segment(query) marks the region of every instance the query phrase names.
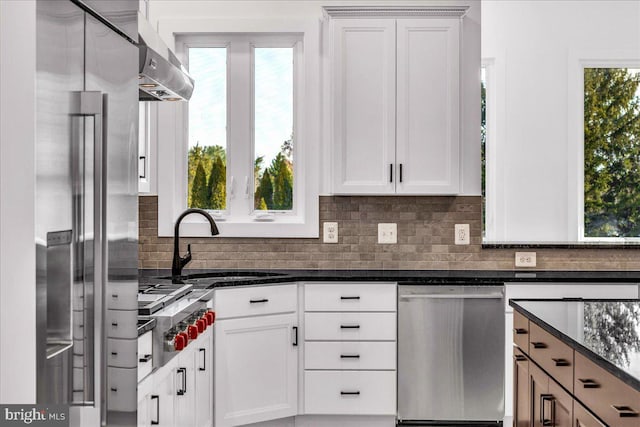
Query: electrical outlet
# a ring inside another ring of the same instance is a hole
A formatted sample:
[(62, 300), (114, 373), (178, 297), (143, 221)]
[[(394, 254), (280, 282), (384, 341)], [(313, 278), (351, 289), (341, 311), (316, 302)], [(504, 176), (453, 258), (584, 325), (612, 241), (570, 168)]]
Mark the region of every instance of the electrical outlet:
[(397, 223), (378, 223), (378, 244), (397, 244)]
[(323, 243), (338, 243), (338, 222), (323, 222)]
[(536, 252), (515, 252), (515, 267), (536, 267)]
[(455, 224), (455, 238), (454, 243), (457, 245), (470, 245), (470, 238), (469, 234), (470, 234), (469, 224)]

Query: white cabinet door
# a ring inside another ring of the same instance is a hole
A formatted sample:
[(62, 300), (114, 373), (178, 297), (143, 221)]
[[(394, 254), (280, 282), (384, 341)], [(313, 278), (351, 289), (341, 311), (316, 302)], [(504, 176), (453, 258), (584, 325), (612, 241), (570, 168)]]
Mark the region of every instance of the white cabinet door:
[(459, 18), (451, 19), (405, 19), (397, 21), (397, 155), (398, 181), (396, 187), (397, 193), (412, 194), (455, 194), (459, 192), (459, 27)]
[(138, 383), (138, 389), (137, 426), (140, 427), (147, 427), (151, 426), (151, 421), (155, 420), (156, 412), (156, 398), (150, 398), (153, 394), (153, 377), (149, 375), (146, 379)]
[(332, 22), (333, 46), (333, 140), (334, 194), (392, 194), (395, 190), (395, 87), (396, 83), (395, 68), (395, 19), (337, 19)]
[(176, 392), (175, 369), (171, 362), (170, 365), (166, 365), (155, 373), (153, 374), (154, 384), (154, 389), (151, 395), (150, 421), (161, 427), (171, 427), (175, 425), (174, 422), (175, 411), (174, 404)]
[(293, 416), (297, 414), (297, 348), (294, 344), (295, 333), (293, 328), (297, 325), (295, 312), (290, 314), (262, 316), (248, 318), (221, 320), (216, 323), (214, 353), (215, 351), (215, 427), (235, 426)]
[(175, 427), (193, 427), (195, 424), (195, 404), (197, 392), (195, 388), (195, 356), (197, 344), (200, 340), (188, 345), (186, 349), (179, 354), (177, 363), (174, 369), (175, 375)]
[(213, 356), (212, 352), (213, 344), (212, 330), (210, 327), (197, 341), (194, 354), (195, 360), (195, 427), (211, 427), (213, 424)]

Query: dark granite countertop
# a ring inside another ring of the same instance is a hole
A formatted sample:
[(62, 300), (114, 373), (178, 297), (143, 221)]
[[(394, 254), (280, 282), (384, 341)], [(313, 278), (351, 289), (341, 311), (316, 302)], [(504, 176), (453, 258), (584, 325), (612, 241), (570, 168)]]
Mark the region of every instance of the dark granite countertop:
[(529, 319), (632, 387), (640, 391), (640, 300), (582, 300), (578, 301), (560, 300), (511, 300), (510, 305)]
[[(264, 270), (194, 270), (183, 270), (186, 276), (185, 283), (194, 278), (204, 283), (210, 280), (210, 287), (217, 288), (221, 287), (279, 283), (291, 281), (392, 281), (404, 284), (427, 285), (451, 285), (455, 284), (488, 285), (499, 283), (538, 282), (561, 282), (600, 283), (613, 282), (640, 283), (640, 271), (503, 271), (481, 270)], [(140, 282), (145, 283), (170, 281), (170, 269), (154, 270), (140, 270)], [(230, 278), (223, 280), (201, 277), (209, 272), (223, 277), (226, 272), (240, 276), (244, 273), (258, 274), (252, 278), (242, 277), (236, 279)]]

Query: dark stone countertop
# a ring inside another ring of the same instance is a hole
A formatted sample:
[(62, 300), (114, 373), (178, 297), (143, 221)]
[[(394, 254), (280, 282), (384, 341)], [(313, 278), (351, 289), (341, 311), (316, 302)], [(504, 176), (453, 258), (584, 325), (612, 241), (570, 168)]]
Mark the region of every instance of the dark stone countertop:
[[(456, 270), (270, 270), (266, 269), (250, 270), (194, 270), (184, 270), (185, 284), (194, 279), (202, 285), (208, 282), (211, 288), (268, 284), (296, 281), (393, 281), (401, 284), (430, 285), (453, 285), (457, 284), (480, 285), (493, 285), (497, 283), (539, 282), (620, 283), (640, 283), (640, 271), (528, 271)], [(170, 269), (155, 270), (145, 269), (140, 271), (139, 283), (170, 282)], [(250, 278), (246, 277), (218, 279), (204, 275), (223, 276), (230, 273), (242, 277), (243, 273), (257, 274)]]
[(510, 304), (517, 311), (592, 361), (635, 389), (640, 391), (640, 300), (582, 300), (578, 301), (558, 300), (511, 300)]

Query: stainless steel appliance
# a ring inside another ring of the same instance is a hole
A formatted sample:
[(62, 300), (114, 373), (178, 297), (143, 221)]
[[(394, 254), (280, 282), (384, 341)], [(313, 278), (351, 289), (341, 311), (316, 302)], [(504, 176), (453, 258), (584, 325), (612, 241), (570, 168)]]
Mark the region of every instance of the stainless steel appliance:
[(142, 15), (138, 16), (139, 58), (139, 95), (141, 101), (171, 101), (190, 100), (194, 87), (194, 81), (185, 68), (175, 55), (162, 40), (158, 34)]
[(138, 296), (139, 314), (157, 320), (153, 332), (153, 368), (161, 367), (182, 350), (193, 340), (209, 326), (213, 325), (215, 318), (214, 312), (210, 309), (213, 290), (188, 284), (160, 282), (160, 283), (141, 284)]
[(398, 419), (400, 425), (501, 424), (504, 416), (504, 286), (423, 286), (399, 285), (398, 290)]
[[(137, 200), (138, 50), (136, 45), (138, 0), (37, 0), (37, 23), (36, 177), (37, 359), (37, 403), (71, 404), (71, 425), (136, 425), (137, 313), (137, 257), (138, 253)], [(107, 349), (116, 357), (107, 358)]]

